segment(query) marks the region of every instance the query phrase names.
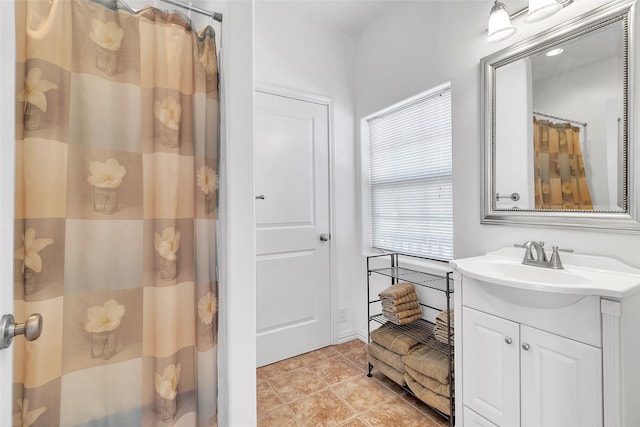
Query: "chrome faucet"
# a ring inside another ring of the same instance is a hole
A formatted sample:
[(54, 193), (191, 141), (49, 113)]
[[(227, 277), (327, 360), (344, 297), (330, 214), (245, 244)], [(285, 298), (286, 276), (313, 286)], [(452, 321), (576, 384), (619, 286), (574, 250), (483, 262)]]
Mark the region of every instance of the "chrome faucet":
[[(515, 245), (526, 249), (522, 264), (527, 265), (536, 266), (554, 269), (564, 269), (558, 251), (574, 252), (570, 249), (560, 249), (556, 246), (552, 246), (552, 254), (549, 260), (544, 249), (544, 242), (528, 241), (521, 245)], [(532, 249), (535, 249), (535, 258)]]
[[(528, 241), (522, 246), (526, 249), (523, 261), (523, 264), (528, 265), (537, 265), (542, 266), (548, 263), (547, 257), (544, 248), (544, 242)], [(535, 249), (536, 257), (533, 256), (532, 248)]]

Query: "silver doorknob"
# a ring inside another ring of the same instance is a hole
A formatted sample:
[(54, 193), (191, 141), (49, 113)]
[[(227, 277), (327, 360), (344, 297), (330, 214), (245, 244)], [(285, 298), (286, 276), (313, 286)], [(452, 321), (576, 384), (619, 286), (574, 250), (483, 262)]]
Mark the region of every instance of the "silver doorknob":
[(33, 341), (40, 337), (42, 330), (43, 321), (42, 316), (38, 313), (30, 315), (24, 323), (16, 325), (14, 316), (10, 314), (4, 314), (0, 320), (0, 350), (9, 347), (12, 343), (14, 337), (18, 335), (24, 335), (27, 341)]
[(511, 344), (513, 342), (512, 338), (508, 337), (507, 338), (506, 336), (505, 341), (507, 344)]
[(522, 343), (522, 348), (526, 351), (528, 351), (530, 349), (530, 345), (526, 343), (524, 343), (523, 345)]
[(331, 238), (331, 234), (326, 233), (322, 233), (320, 236), (320, 240), (323, 241), (329, 241)]

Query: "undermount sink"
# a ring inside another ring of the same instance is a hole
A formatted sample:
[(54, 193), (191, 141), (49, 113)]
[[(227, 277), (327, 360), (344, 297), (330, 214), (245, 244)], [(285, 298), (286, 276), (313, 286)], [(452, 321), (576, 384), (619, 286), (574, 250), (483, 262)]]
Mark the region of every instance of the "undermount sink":
[[(598, 295), (606, 297), (621, 298), (640, 289), (640, 271), (612, 258), (571, 253), (562, 255), (563, 269), (553, 269), (522, 264), (524, 250), (519, 248), (505, 248), (482, 256), (453, 260), (450, 264), (463, 274), (491, 285), (504, 297), (509, 299), (509, 290), (534, 291), (543, 295), (528, 295), (529, 302), (534, 303), (537, 297), (542, 298), (541, 304), (548, 305), (548, 292), (564, 295), (564, 301), (555, 301), (562, 305), (571, 304), (586, 295)], [(515, 295), (520, 299), (523, 295)]]

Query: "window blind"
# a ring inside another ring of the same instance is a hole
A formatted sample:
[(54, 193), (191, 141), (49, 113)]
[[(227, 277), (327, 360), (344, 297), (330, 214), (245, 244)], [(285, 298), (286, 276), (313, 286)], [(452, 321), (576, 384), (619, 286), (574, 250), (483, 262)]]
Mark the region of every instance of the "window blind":
[(453, 260), (453, 189), (452, 166), (451, 99), (450, 86), (433, 93), (428, 93), (367, 120), (369, 131), (370, 204), (371, 243), (374, 248), (421, 256), (441, 260)]

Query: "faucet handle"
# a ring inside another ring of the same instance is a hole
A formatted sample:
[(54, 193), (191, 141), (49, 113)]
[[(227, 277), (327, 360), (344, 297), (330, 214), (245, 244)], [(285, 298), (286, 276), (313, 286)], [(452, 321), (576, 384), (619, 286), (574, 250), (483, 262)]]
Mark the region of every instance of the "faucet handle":
[[(558, 251), (565, 251), (561, 249), (560, 250), (557, 246), (553, 246), (552, 249), (552, 253), (551, 257), (549, 261), (550, 265), (551, 268), (556, 269), (563, 269), (563, 266), (559, 256)], [(572, 250), (568, 250), (571, 251), (572, 253)]]
[(556, 246), (555, 245), (556, 250), (560, 252), (565, 252), (572, 253), (575, 251), (572, 249), (565, 249), (559, 248)]

